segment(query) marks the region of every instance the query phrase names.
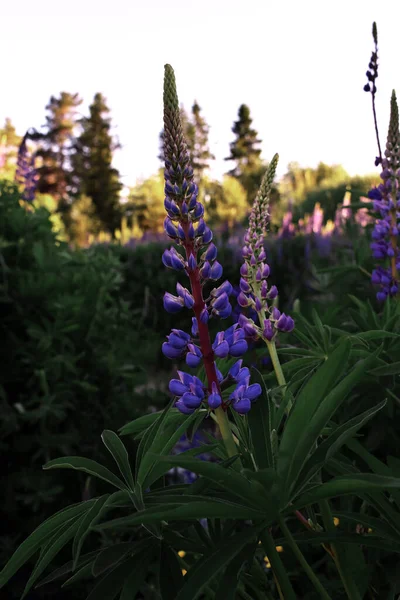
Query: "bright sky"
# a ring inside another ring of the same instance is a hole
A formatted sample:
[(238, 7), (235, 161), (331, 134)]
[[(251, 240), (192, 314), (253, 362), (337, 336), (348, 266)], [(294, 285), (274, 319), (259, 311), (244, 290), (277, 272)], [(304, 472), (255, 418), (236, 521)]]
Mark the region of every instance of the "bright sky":
[(155, 172), (159, 165), (157, 158), (162, 120), (163, 65), (168, 62), (174, 67), (180, 100), (188, 110), (196, 98), (210, 126), (210, 144), (216, 158), (213, 173), (218, 177), (231, 166), (223, 160), (233, 138), (231, 128), (241, 102), (248, 104), (262, 143), (263, 158), (269, 160), (276, 151), (280, 154), (279, 176), (283, 174), (289, 161), (297, 161), (304, 166), (315, 166), (320, 160), (329, 164), (341, 163), (351, 174), (373, 172), (376, 149), (370, 98), (362, 89), (366, 81), (365, 73), (373, 46), (371, 31), (372, 21), (377, 20), (380, 66), (377, 101), (382, 143), (387, 131), (391, 88), (400, 89), (400, 48), (398, 35), (400, 3), (396, 0), (222, 0), (0, 0), (0, 48), (1, 64), (0, 125), (10, 116), (20, 134), (30, 127), (40, 127), (45, 121), (45, 107), (51, 95), (58, 95), (61, 91), (78, 92), (85, 102), (80, 107), (84, 114), (96, 91), (102, 92), (108, 100), (115, 132), (123, 147), (114, 160), (127, 186)]

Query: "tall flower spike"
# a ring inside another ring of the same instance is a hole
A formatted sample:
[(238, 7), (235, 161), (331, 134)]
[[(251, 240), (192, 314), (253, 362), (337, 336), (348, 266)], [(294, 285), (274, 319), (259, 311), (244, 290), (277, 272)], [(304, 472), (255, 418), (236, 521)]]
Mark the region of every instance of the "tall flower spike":
[(266, 262), (266, 254), (263, 244), (268, 225), (269, 211), (269, 199), (279, 157), (275, 154), (263, 178), (261, 185), (254, 202), (249, 219), (249, 227), (244, 238), (244, 246), (242, 250), (244, 262), (241, 268), (240, 293), (237, 299), (240, 306), (244, 308), (250, 307), (256, 310), (259, 321), (259, 327), (250, 319), (238, 321), (244, 325), (247, 336), (253, 339), (255, 334), (270, 344), (278, 331), (289, 332), (294, 328), (294, 322), (292, 318), (285, 315), (281, 315), (279, 311), (273, 309), (268, 302), (277, 298), (278, 292), (276, 286), (268, 287), (267, 279), (270, 273), (270, 268)]
[(379, 266), (373, 271), (371, 280), (373, 284), (379, 285), (380, 289), (377, 293), (377, 299), (382, 302), (389, 296), (396, 296), (399, 289), (400, 252), (398, 245), (398, 237), (400, 230), (400, 223), (398, 219), (400, 204), (400, 145), (399, 114), (395, 92), (393, 90), (391, 100), (390, 121), (385, 152), (382, 161), (381, 184), (369, 192), (369, 196), (373, 201), (374, 208), (381, 216), (376, 220), (372, 235), (371, 251), (374, 257), (379, 260), (389, 261), (390, 266)]
[(248, 350), (243, 330), (237, 325), (217, 335), (216, 341), (212, 346), (207, 322), (213, 317), (226, 318), (231, 314), (232, 308), (229, 299), (232, 289), (231, 283), (226, 282), (211, 290), (207, 298), (203, 296), (204, 287), (211, 281), (218, 281), (222, 275), (222, 267), (217, 260), (217, 248), (211, 242), (213, 234), (203, 219), (204, 207), (197, 201), (198, 189), (193, 180), (193, 170), (180, 119), (180, 112), (174, 72), (170, 65), (166, 65), (164, 75), (164, 110), (165, 206), (167, 214), (164, 225), (167, 235), (177, 244), (183, 248), (184, 256), (173, 248), (164, 252), (162, 260), (166, 267), (185, 272), (189, 279), (191, 291), (178, 284), (177, 289), (178, 297), (166, 292), (164, 299), (164, 308), (172, 314), (186, 307), (193, 310), (195, 316), (190, 336), (179, 330), (173, 330), (163, 345), (163, 354), (172, 359), (186, 357), (186, 364), (191, 368), (195, 368), (203, 362), (207, 379), (207, 395), (200, 385), (199, 381), (186, 373), (180, 373), (180, 383), (175, 380), (170, 389), (178, 399), (175, 406), (186, 414), (194, 411), (204, 402), (208, 410), (215, 410), (222, 419), (220, 406), (225, 410), (230, 403), (236, 411), (237, 401), (233, 399), (222, 400), (220, 384), (223, 379), (215, 364), (214, 357), (241, 356)]

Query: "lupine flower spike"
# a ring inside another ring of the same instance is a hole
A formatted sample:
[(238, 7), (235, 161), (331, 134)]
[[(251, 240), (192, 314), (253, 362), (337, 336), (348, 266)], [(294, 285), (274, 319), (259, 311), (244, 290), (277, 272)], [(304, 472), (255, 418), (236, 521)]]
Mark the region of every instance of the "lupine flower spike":
[(23, 186), (22, 197), (26, 202), (33, 203), (38, 181), (38, 174), (35, 168), (35, 162), (34, 157), (29, 157), (26, 143), (28, 132), (27, 132), (22, 140), (18, 151), (17, 166), (15, 177), (16, 182)]
[[(266, 234), (269, 216), (269, 199), (279, 157), (275, 154), (265, 174), (253, 205), (249, 220), (249, 227), (244, 237), (244, 244), (242, 251), (244, 262), (241, 267), (240, 292), (237, 299), (239, 305), (243, 308), (250, 308), (256, 311), (258, 318), (258, 323), (241, 313), (238, 323), (243, 328), (247, 337), (253, 340), (260, 338), (266, 343), (279, 385), (286, 386), (286, 382), (282, 370), (275, 346), (275, 340), (278, 332), (291, 332), (295, 326), (292, 317), (280, 312), (274, 304), (279, 293), (275, 285), (269, 286), (268, 279), (270, 272), (270, 268), (266, 261), (267, 257), (264, 246), (264, 239)], [(287, 413), (291, 408), (291, 403), (287, 404)]]
[(377, 299), (382, 302), (389, 296), (396, 296), (399, 289), (400, 254), (398, 244), (398, 237), (400, 229), (400, 144), (399, 115), (395, 92), (393, 90), (391, 100), (390, 122), (385, 152), (382, 161), (381, 184), (369, 192), (369, 196), (373, 201), (374, 210), (380, 214), (380, 219), (377, 219), (373, 230), (371, 247), (374, 258), (391, 263), (389, 266), (378, 266), (372, 273), (372, 283), (379, 285), (380, 289), (377, 293)]
[[(233, 310), (228, 297), (232, 294), (232, 286), (227, 280), (204, 294), (206, 287), (220, 280), (223, 270), (217, 259), (217, 248), (212, 242), (212, 232), (203, 219), (204, 211), (202, 204), (197, 201), (198, 189), (193, 179), (193, 170), (182, 130), (174, 73), (171, 65), (166, 65), (164, 81), (164, 111), (165, 207), (167, 214), (164, 224), (165, 232), (179, 248), (173, 246), (164, 252), (162, 259), (165, 266), (186, 274), (189, 280), (189, 289), (178, 283), (176, 287), (176, 295), (167, 292), (164, 297), (164, 308), (172, 314), (186, 308), (194, 312), (190, 334), (174, 328), (162, 348), (164, 355), (172, 359), (185, 358), (187, 366), (194, 369), (203, 363), (208, 383), (205, 387), (199, 377), (178, 370), (178, 379), (172, 379), (169, 388), (176, 398), (176, 406), (182, 413), (190, 414), (203, 405), (215, 412), (223, 436), (226, 443), (226, 417), (224, 412), (230, 405), (238, 414), (249, 411), (252, 402), (262, 391), (258, 384), (250, 385), (249, 369), (241, 368), (241, 360), (237, 361), (235, 368), (224, 378), (216, 366), (215, 358), (242, 357), (248, 348), (243, 328), (237, 323), (225, 331), (220, 331), (212, 344), (210, 337), (208, 323), (211, 318), (227, 318)], [(236, 388), (229, 398), (222, 400), (222, 390), (236, 382)]]
[(241, 277), (240, 284), (241, 291), (238, 297), (238, 303), (242, 308), (253, 307), (258, 314), (259, 322), (258, 326), (253, 320), (241, 315), (238, 322), (243, 328), (247, 336), (253, 338), (261, 337), (265, 342), (271, 342), (275, 337), (278, 331), (289, 332), (294, 329), (294, 320), (280, 311), (272, 304), (279, 294), (275, 285), (269, 287), (268, 280), (270, 268), (266, 261), (266, 253), (264, 247), (264, 239), (267, 229), (269, 213), (269, 197), (278, 161), (278, 155), (275, 154), (264, 177), (259, 191), (255, 199), (249, 220), (249, 227), (245, 235), (242, 251), (244, 262), (240, 270)]

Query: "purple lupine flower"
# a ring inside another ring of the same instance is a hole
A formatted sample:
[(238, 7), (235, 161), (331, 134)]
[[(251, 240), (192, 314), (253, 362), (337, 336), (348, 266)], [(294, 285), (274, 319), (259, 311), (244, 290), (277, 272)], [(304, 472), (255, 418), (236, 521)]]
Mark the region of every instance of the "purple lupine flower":
[[(239, 319), (239, 324), (246, 327), (245, 334), (253, 339), (257, 336), (268, 342), (272, 341), (277, 331), (288, 332), (292, 331), (294, 327), (294, 322), (292, 318), (278, 315), (271, 302), (277, 297), (278, 293), (276, 286), (269, 287), (267, 282), (270, 272), (270, 268), (266, 262), (266, 254), (264, 246), (264, 239), (267, 228), (269, 215), (268, 210), (269, 197), (278, 161), (277, 153), (273, 158), (263, 179), (262, 183), (255, 199), (249, 219), (249, 227), (244, 237), (244, 244), (242, 251), (244, 262), (240, 270), (241, 277), (240, 284), (240, 291), (237, 297), (237, 303), (243, 308), (254, 309), (258, 316), (258, 325), (253, 318)], [(240, 408), (249, 406), (242, 394)]]
[[(191, 414), (203, 404), (209, 410), (226, 409), (229, 404), (240, 406), (239, 399), (223, 401), (221, 390), (224, 378), (215, 363), (215, 357), (221, 358), (242, 356), (248, 349), (244, 331), (238, 323), (226, 330), (218, 332), (212, 345), (208, 327), (209, 319), (217, 317), (224, 319), (231, 315), (232, 307), (229, 298), (233, 290), (228, 280), (210, 290), (207, 295), (203, 295), (206, 286), (221, 279), (223, 272), (222, 266), (217, 260), (217, 248), (212, 242), (213, 234), (204, 219), (204, 207), (197, 201), (198, 189), (193, 179), (193, 170), (182, 128), (174, 74), (170, 66), (166, 64), (164, 83), (164, 117), (165, 197), (164, 204), (167, 214), (164, 223), (165, 232), (183, 251), (182, 253), (173, 247), (164, 251), (162, 261), (166, 267), (185, 273), (189, 278), (190, 290), (178, 283), (176, 287), (177, 297), (167, 291), (164, 296), (164, 308), (172, 314), (186, 308), (193, 310), (195, 316), (192, 320), (191, 335), (178, 330), (173, 330), (162, 347), (164, 355), (172, 359), (186, 359), (186, 364), (193, 369), (204, 363), (207, 381), (207, 387), (195, 376), (179, 371), (179, 379), (171, 379), (169, 391), (177, 398), (175, 406), (184, 414)], [(249, 381), (244, 388), (249, 389)]]
[(34, 199), (39, 177), (35, 165), (35, 156), (29, 156), (26, 142), (28, 134), (27, 132), (22, 140), (18, 150), (17, 167), (15, 175), (15, 179), (17, 183), (23, 186), (22, 199), (27, 202), (32, 203)]
[(395, 92), (393, 91), (391, 101), (390, 122), (385, 153), (382, 161), (381, 184), (369, 192), (368, 196), (373, 202), (373, 208), (379, 215), (374, 226), (370, 248), (375, 259), (385, 261), (387, 265), (380, 265), (373, 271), (371, 279), (372, 283), (380, 287), (376, 298), (381, 302), (387, 298), (398, 294), (399, 286), (400, 254), (398, 239), (400, 228), (400, 138), (398, 109)]

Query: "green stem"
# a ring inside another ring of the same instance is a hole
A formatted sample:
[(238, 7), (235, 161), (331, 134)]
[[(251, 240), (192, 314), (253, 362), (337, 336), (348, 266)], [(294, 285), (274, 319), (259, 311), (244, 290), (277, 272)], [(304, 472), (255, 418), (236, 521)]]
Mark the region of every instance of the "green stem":
[(237, 456), (238, 450), (233, 437), (232, 431), (229, 424), (229, 420), (226, 412), (222, 407), (218, 407), (214, 412), (223, 441), (229, 457)]
[[(283, 386), (283, 390), (285, 393), (287, 384), (285, 379), (277, 352), (275, 342), (274, 340), (271, 341), (265, 340), (271, 359), (275, 373), (279, 386)], [(292, 401), (290, 400), (287, 405), (285, 411), (288, 416), (292, 408)]]
[(274, 540), (268, 529), (265, 529), (260, 536), (263, 546), (269, 561), (276, 580), (279, 594), (281, 600), (296, 600), (296, 596), (289, 578), (280, 556), (276, 549)]
[[(354, 581), (351, 576), (349, 577), (343, 564), (343, 559), (338, 551), (337, 546), (331, 543), (330, 547), (332, 551), (335, 564), (343, 584), (349, 600), (362, 600), (358, 589)], [(332, 514), (328, 500), (321, 500), (319, 505), (325, 529), (328, 532), (335, 532), (336, 530)]]
[(279, 525), (283, 534), (287, 540), (289, 545), (300, 564), (317, 591), (320, 595), (320, 597), (326, 600), (331, 600), (331, 598), (324, 588), (305, 558), (293, 537), (283, 518), (281, 516), (279, 519)]

